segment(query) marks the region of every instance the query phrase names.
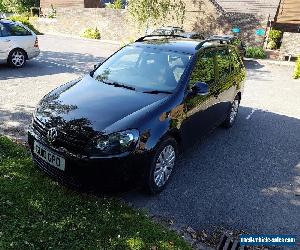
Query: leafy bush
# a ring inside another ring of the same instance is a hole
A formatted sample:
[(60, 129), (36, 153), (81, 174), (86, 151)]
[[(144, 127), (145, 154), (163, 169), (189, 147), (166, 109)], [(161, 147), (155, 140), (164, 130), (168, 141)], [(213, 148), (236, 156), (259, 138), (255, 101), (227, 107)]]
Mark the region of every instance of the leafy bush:
[(56, 18), (57, 11), (56, 10), (53, 5), (52, 3), (51, 5), (51, 9), (47, 15), (48, 18)]
[(107, 8), (118, 9), (122, 9), (122, 0), (115, 0), (114, 3), (111, 3), (107, 5)]
[(267, 48), (273, 50), (277, 49), (277, 43), (276, 42), (271, 40), (271, 41), (268, 42)]
[(246, 57), (253, 58), (263, 59), (266, 58), (266, 54), (263, 48), (261, 47), (248, 47), (246, 50)]
[[(282, 36), (282, 31), (274, 29), (273, 29), (271, 30), (270, 30), (268, 38), (269, 38), (268, 45), (269, 50), (270, 49), (276, 49), (280, 47), (280, 40)], [(269, 44), (270, 44), (270, 48), (269, 48)]]
[(81, 37), (93, 39), (100, 39), (101, 37), (101, 35), (98, 29), (97, 30), (97, 26), (96, 28), (87, 28), (81, 35)]
[(273, 41), (277, 42), (281, 39), (282, 35), (282, 31), (274, 29), (272, 29), (271, 31), (270, 29), (269, 35), (269, 39)]
[(298, 58), (296, 62), (294, 73), (293, 77), (295, 78), (293, 79), (299, 79), (300, 77), (300, 56), (298, 56)]
[(42, 34), (30, 23), (29, 19), (29, 16), (23, 15), (15, 15), (8, 18), (13, 21), (19, 22), (26, 26), (30, 29), (35, 33), (38, 34)]

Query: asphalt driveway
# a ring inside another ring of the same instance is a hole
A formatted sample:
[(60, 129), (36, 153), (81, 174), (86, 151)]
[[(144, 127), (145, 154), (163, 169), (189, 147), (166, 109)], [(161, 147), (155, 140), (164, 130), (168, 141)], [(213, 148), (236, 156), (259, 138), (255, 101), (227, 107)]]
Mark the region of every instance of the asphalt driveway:
[[(197, 230), (208, 229), (212, 231), (216, 228), (222, 226), (226, 228), (256, 233), (269, 233), (300, 234), (300, 92), (300, 81), (292, 80), (291, 77), (293, 68), (287, 65), (270, 64), (263, 61), (247, 61), (248, 78), (237, 123), (231, 130), (216, 129), (213, 133), (190, 149), (181, 158), (170, 185), (162, 194), (152, 197), (137, 191), (130, 191), (123, 197), (135, 206), (147, 209), (151, 214), (171, 218), (177, 223), (191, 226)], [(11, 69), (5, 66), (0, 66), (0, 133), (24, 140), (25, 132), (35, 106), (41, 97), (54, 88), (89, 71), (95, 63), (100, 61), (119, 47), (101, 42), (51, 36), (41, 36), (40, 41), (42, 52), (40, 57), (29, 62), (25, 68), (19, 70)]]

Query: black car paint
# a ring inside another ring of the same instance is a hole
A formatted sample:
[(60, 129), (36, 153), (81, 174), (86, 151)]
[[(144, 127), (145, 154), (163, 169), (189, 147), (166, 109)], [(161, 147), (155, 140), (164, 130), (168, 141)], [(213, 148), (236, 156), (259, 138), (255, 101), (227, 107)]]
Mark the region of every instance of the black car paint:
[[(173, 136), (181, 147), (185, 148), (224, 120), (226, 115), (235, 96), (242, 93), (245, 74), (244, 67), (238, 72), (232, 73), (233, 83), (229, 88), (220, 85), (219, 92), (211, 92), (206, 96), (196, 95), (187, 85), (198, 54), (203, 53), (202, 48), (198, 51), (195, 51), (173, 94), (160, 93), (156, 94), (149, 94), (103, 84), (94, 79), (89, 75), (64, 85), (46, 95), (37, 107), (34, 120), (44, 126), (44, 130), (54, 127), (58, 128), (62, 135), (72, 138), (75, 142), (71, 146), (65, 143), (63, 139), (51, 144), (43, 133), (39, 132), (35, 123), (29, 130), (29, 144), (32, 150), (35, 139), (66, 159), (66, 170), (63, 176), (82, 176), (94, 169), (98, 171), (100, 175), (92, 175), (97, 179), (98, 177), (109, 176), (111, 172), (115, 172), (114, 177), (139, 176), (143, 175), (157, 146), (164, 137)], [(140, 133), (140, 138), (135, 150), (121, 155), (100, 156), (91, 150), (92, 142), (95, 137), (128, 129), (138, 129)], [(58, 177), (57, 171), (41, 161), (33, 155), (35, 160), (39, 166), (52, 175)], [(184, 45), (171, 41), (179, 48), (184, 50)], [(190, 54), (196, 42), (191, 42), (193, 45), (186, 50)], [(149, 43), (143, 43), (144, 46), (157, 46)], [(171, 43), (166, 43), (167, 48), (173, 47)], [(138, 42), (137, 46), (142, 45)], [(158, 46), (162, 46), (161, 42)]]

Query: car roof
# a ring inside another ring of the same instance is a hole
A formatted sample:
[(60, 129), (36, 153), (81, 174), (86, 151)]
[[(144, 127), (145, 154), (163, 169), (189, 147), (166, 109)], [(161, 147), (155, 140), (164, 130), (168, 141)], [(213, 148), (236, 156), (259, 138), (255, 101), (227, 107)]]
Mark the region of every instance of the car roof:
[(163, 38), (165, 39), (155, 39), (147, 40), (139, 42), (136, 42), (132, 45), (139, 47), (147, 47), (160, 49), (189, 54), (193, 54), (197, 51), (196, 47), (198, 46), (199, 42), (199, 41), (187, 39), (167, 39)]
[(0, 23), (15, 23), (13, 21), (5, 19), (0, 19)]
[(142, 38), (138, 40), (134, 43), (129, 46), (144, 47), (146, 47), (164, 50), (168, 50), (170, 51), (183, 53), (192, 55), (198, 52), (200, 48), (211, 47), (215, 47), (226, 46), (226, 44), (215, 44), (216, 41), (206, 40), (200, 40), (185, 38), (181, 38), (179, 35), (178, 38), (171, 38), (167, 36), (162, 38), (156, 39), (142, 40)]

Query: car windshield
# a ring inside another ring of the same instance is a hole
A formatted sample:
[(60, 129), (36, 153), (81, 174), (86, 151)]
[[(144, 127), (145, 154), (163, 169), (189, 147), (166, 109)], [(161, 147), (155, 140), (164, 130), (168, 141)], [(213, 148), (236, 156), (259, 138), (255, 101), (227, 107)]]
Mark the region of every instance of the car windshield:
[(160, 91), (171, 92), (176, 88), (187, 65), (192, 55), (182, 53), (146, 47), (127, 46), (105, 61), (94, 73), (93, 77), (97, 80), (107, 84), (112, 84), (120, 86), (120, 85), (130, 87), (133, 89), (144, 91)]

